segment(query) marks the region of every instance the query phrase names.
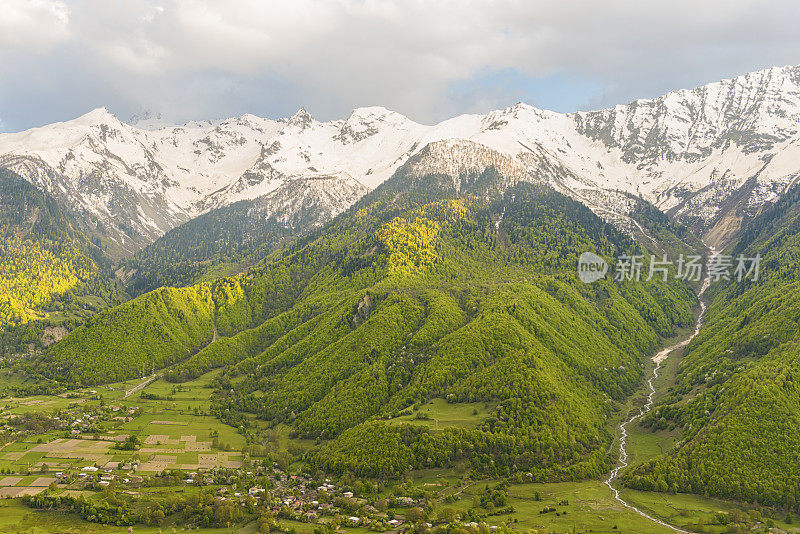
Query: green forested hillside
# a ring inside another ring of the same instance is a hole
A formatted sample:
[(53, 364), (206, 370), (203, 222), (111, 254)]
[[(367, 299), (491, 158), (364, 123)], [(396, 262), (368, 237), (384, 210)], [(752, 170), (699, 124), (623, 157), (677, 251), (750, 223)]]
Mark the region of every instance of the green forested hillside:
[(652, 429), (679, 428), (683, 438), (674, 451), (642, 466), (625, 477), (630, 487), (698, 493), (800, 509), (800, 327), (800, 268), (800, 221), (797, 203), (800, 191), (797, 187), (772, 209), (752, 222), (739, 244), (730, 252), (734, 255), (762, 256), (760, 280), (722, 283), (713, 288), (706, 325), (691, 345), (681, 365), (678, 380), (668, 399), (643, 420), (643, 424)]
[[(331, 219), (331, 211), (348, 202), (347, 198), (354, 202), (364, 190), (356, 189), (340, 197), (330, 198), (326, 192), (328, 180), (295, 180), (271, 194), (214, 209), (197, 217), (170, 231), (124, 263), (128, 292), (136, 295), (164, 286), (184, 286), (241, 272), (261, 260), (277, 247), (320, 226)], [(336, 184), (330, 184), (331, 189), (337, 189)]]
[(100, 297), (105, 304), (119, 301), (114, 286), (108, 280), (108, 268), (100, 252), (78, 229), (68, 214), (63, 211), (53, 199), (10, 171), (0, 169), (0, 331), (45, 318), (52, 313), (68, 311), (85, 305), (76, 296), (94, 295)]
[(139, 294), (164, 286), (184, 286), (193, 283), (206, 273), (213, 271), (225, 274), (226, 265), (239, 271), (241, 265), (251, 264), (264, 257), (281, 241), (295, 236), (299, 229), (309, 226), (302, 221), (295, 225), (286, 224), (266, 215), (257, 205), (257, 201), (245, 200), (201, 215), (172, 230), (125, 262), (125, 268), (132, 273), (127, 285), (131, 294)]
[(706, 248), (702, 241), (683, 225), (671, 220), (668, 216), (653, 205), (641, 198), (635, 198), (633, 206), (630, 212), (630, 217), (648, 232), (649, 237), (655, 240), (653, 247), (666, 254), (674, 261), (681, 254), (685, 255), (702, 251)]
[(182, 359), (211, 341), (214, 331), (213, 317), (214, 307), (209, 288), (205, 285), (181, 289), (163, 288), (123, 304), (110, 313), (97, 314), (51, 349), (47, 356), (48, 364), (47, 375), (72, 383), (76, 382), (89, 383), (111, 382), (150, 372), (153, 367), (162, 368)]
[[(677, 281), (618, 283), (610, 279), (586, 286), (575, 279), (577, 257), (587, 249), (608, 257), (642, 250), (582, 205), (544, 187), (521, 184), (501, 193), (494, 186), (501, 179), (492, 169), (463, 181), (467, 186), (457, 193), (449, 176), (407, 177), (402, 171), (327, 226), (277, 252), (244, 274), (172, 292), (152, 292), (98, 316), (46, 353), (36, 371), (66, 382), (92, 383), (132, 376), (144, 365), (169, 366), (166, 377), (177, 382), (223, 366), (214, 400), (215, 413), (227, 422), (247, 429), (252, 415), (274, 424), (287, 423), (296, 435), (321, 440), (309, 461), (332, 472), (348, 469), (365, 475), (396, 476), (411, 468), (470, 463), (479, 470), (501, 474), (523, 470), (540, 480), (595, 476), (609, 469), (607, 420), (614, 406), (641, 385), (643, 356), (655, 348), (660, 337), (692, 321), (693, 293)], [(394, 420), (436, 397), (451, 403), (482, 402), (493, 407), (489, 418), (475, 428), (450, 428), (440, 431)], [(219, 336), (212, 343), (214, 318)], [(101, 363), (111, 355), (114, 367)]]

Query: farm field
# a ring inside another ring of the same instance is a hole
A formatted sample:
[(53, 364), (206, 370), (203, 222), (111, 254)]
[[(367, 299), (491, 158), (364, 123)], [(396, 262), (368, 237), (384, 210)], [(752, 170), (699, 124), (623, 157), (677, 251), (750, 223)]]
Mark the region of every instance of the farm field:
[[(168, 469), (198, 470), (219, 467), (237, 468), (242, 465), (240, 452), (245, 440), (235, 430), (207, 414), (211, 389), (207, 387), (213, 376), (206, 375), (195, 381), (174, 387), (160, 379), (155, 380), (126, 398), (125, 393), (135, 387), (139, 381), (130, 381), (91, 388), (60, 396), (8, 397), (0, 399), (0, 417), (5, 418), (30, 412), (48, 414), (58, 411), (70, 412), (81, 424), (27, 436), (24, 441), (8, 443), (0, 449), (0, 471), (42, 473), (95, 466), (99, 468), (116, 468), (122, 464), (138, 463), (138, 473), (156, 473)], [(133, 451), (119, 450), (119, 445), (132, 436), (137, 436), (142, 445)], [(91, 422), (92, 428), (87, 432), (74, 431), (92, 418), (101, 420)], [(27, 486), (24, 482), (6, 485), (6, 489), (0, 489), (0, 496), (10, 494), (8, 487)], [(106, 417), (90, 415), (101, 410), (109, 412)], [(30, 488), (30, 492), (42, 490)]]
[[(61, 410), (81, 419), (97, 416), (92, 429), (74, 434), (69, 428), (35, 433), (0, 447), (0, 532), (59, 532), (116, 533), (128, 529), (88, 523), (70, 514), (47, 514), (23, 506), (18, 497), (38, 494), (54, 486), (56, 494), (96, 498), (96, 491), (67, 488), (57, 476), (63, 471), (78, 472), (87, 467), (119, 473), (120, 483), (134, 473), (117, 469), (137, 464), (136, 475), (153, 475), (172, 468), (187, 472), (243, 467), (245, 439), (234, 429), (209, 415), (214, 371), (188, 383), (173, 385), (156, 376), (137, 391), (141, 379), (94, 387), (59, 396), (8, 397), (0, 399), (1, 419), (28, 412), (46, 414)], [(508, 503), (514, 511), (487, 515), (485, 523), (522, 532), (618, 532), (657, 533), (673, 531), (648, 520), (616, 501), (608, 488), (601, 481), (588, 481), (536, 484), (512, 484), (508, 489)], [(624, 490), (623, 497), (642, 511), (689, 531), (725, 532), (720, 525), (713, 524), (718, 514), (743, 514), (749, 507), (691, 495), (672, 495)], [(501, 480), (468, 480), (460, 469), (418, 471), (409, 474), (408, 482), (434, 498), (430, 517), (438, 517), (446, 508), (465, 515), (475, 507), (488, 487), (495, 487)], [(450, 427), (474, 428), (492, 412), (493, 407), (484, 403), (449, 404), (441, 399), (435, 399), (391, 421), (426, 425), (434, 430)], [(654, 434), (631, 425), (629, 447), (633, 463), (638, 463), (660, 453), (673, 442), (667, 433)], [(280, 453), (304, 451), (314, 446), (314, 441), (292, 438), (288, 427), (280, 424), (268, 432)], [(175, 492), (190, 494), (199, 489), (183, 485), (175, 488), (141, 488), (136, 491), (154, 495)], [(312, 534), (318, 525), (283, 519), (279, 523), (301, 534)], [(118, 448), (133, 435), (140, 439), (136, 451)], [(641, 396), (634, 396), (618, 416), (622, 416), (642, 402)], [(290, 473), (301, 473), (305, 464), (298, 462), (285, 466)], [(773, 524), (788, 532), (799, 532), (791, 525), (775, 519)], [(255, 525), (247, 524), (234, 531), (243, 534), (255, 533)], [(134, 531), (152, 533), (159, 530), (137, 525)], [(347, 527), (347, 531), (356, 534), (367, 530)]]

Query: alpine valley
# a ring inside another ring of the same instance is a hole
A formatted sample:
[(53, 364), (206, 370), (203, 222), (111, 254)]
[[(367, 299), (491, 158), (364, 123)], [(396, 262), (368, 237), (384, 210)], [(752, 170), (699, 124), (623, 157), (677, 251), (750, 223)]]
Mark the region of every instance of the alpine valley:
[[(320, 123), (302, 109), (289, 119), (242, 117), (172, 126), (151, 118), (122, 122), (103, 107), (67, 122), (0, 136), (0, 389), (5, 427), (0, 436), (0, 495), (21, 498), (0, 504), (0, 516), (33, 510), (56, 531), (83, 531), (92, 523), (141, 529), (212, 527), (246, 532), (295, 531), (327, 533), (343, 528), (445, 533), (488, 531), (789, 532), (800, 511), (800, 184), (800, 67), (773, 68), (604, 110), (561, 114), (522, 104), (483, 115), (463, 115), (428, 127), (380, 107), (357, 108), (345, 119)], [(717, 278), (700, 297), (700, 281), (683, 280), (672, 266), (666, 276), (582, 283), (576, 275), (579, 255), (591, 251), (613, 266), (617, 257), (641, 255), (644, 262), (715, 252), (761, 258), (760, 278)], [(666, 359), (656, 366), (651, 357), (666, 346)]]

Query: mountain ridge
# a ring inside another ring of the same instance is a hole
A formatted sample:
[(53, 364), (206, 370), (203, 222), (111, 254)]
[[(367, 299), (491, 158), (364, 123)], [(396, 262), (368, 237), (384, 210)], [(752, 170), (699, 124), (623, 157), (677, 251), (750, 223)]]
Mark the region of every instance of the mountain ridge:
[[(90, 233), (100, 237), (115, 260), (128, 257), (181, 223), (215, 208), (271, 194), (289, 182), (333, 176), (355, 188), (374, 189), (414, 155), (433, 142), (456, 140), (476, 143), (513, 158), (524, 167), (528, 181), (543, 181), (582, 201), (608, 220), (624, 223), (628, 216), (617, 194), (640, 196), (706, 237), (717, 247), (727, 244), (740, 229), (742, 220), (774, 202), (800, 175), (800, 167), (795, 162), (800, 154), (800, 67), (772, 68), (603, 110), (562, 114), (522, 104), (480, 115), (461, 115), (428, 127), (397, 113), (378, 106), (354, 109), (346, 119), (319, 123), (303, 107), (291, 118), (273, 120), (250, 115), (212, 121), (193, 121), (180, 126), (135, 127), (120, 121), (104, 107), (73, 120), (0, 136), (0, 167), (8, 168), (76, 209)], [(333, 214), (343, 211), (353, 200), (349, 199), (319, 206)]]
[[(232, 426), (250, 428), (255, 418), (269, 425), (288, 424), (293, 435), (319, 439), (319, 448), (309, 460), (314, 466), (336, 473), (350, 470), (366, 476), (397, 477), (413, 469), (450, 466), (468, 460), (477, 471), (505, 476), (521, 469), (538, 481), (594, 477), (610, 468), (607, 450), (612, 438), (604, 426), (615, 404), (634, 391), (642, 376), (641, 356), (655, 349), (660, 338), (691, 322), (692, 291), (676, 278), (628, 283), (608, 279), (591, 286), (576, 281), (574, 264), (586, 247), (606, 256), (647, 251), (578, 202), (543, 184), (515, 183), (491, 165), (453, 181), (449, 175), (417, 175), (412, 161), (334, 220), (267, 256), (247, 272), (179, 289), (160, 288), (96, 315), (32, 361), (27, 369), (35, 379), (70, 385), (106, 383), (139, 375), (143, 367), (163, 369), (166, 381), (182, 382), (217, 368), (222, 371), (214, 381), (212, 413)], [(401, 413), (435, 397), (458, 403), (489, 402), (494, 416), (476, 428), (432, 432), (397, 419)], [(355, 456), (348, 453), (357, 442), (375, 443)], [(507, 454), (493, 455), (499, 445)]]

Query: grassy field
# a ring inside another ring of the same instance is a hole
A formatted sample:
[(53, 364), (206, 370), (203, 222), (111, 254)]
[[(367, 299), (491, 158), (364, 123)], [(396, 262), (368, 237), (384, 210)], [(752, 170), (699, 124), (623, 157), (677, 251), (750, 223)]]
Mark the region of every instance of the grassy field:
[[(159, 379), (150, 383), (143, 389), (125, 398), (125, 394), (141, 381), (135, 380), (80, 390), (67, 396), (35, 396), (22, 399), (11, 397), (0, 399), (0, 418), (31, 412), (51, 413), (57, 410), (69, 410), (76, 414), (93, 411), (102, 405), (115, 407), (120, 415), (98, 424), (100, 431), (78, 436), (65, 436), (63, 429), (29, 437), (22, 441), (8, 444), (0, 450), (0, 469), (15, 471), (41, 471), (43, 464), (51, 470), (97, 465), (101, 467), (115, 466), (136, 454), (141, 461), (140, 472), (153, 472), (174, 468), (193, 470), (218, 466), (239, 467), (243, 458), (239, 452), (244, 445), (244, 438), (233, 428), (223, 424), (209, 415), (211, 390), (209, 386), (214, 374), (210, 373), (197, 380), (176, 386)], [(139, 451), (119, 451), (112, 447), (130, 435), (137, 435), (143, 444)], [(141, 399), (142, 392), (157, 395), (164, 400)], [(129, 418), (130, 408), (138, 408), (136, 414)]]
[[(542, 530), (549, 532), (599, 532), (660, 533), (672, 531), (645, 519), (616, 502), (608, 488), (598, 481), (512, 485), (509, 491), (509, 502), (516, 511), (511, 514), (486, 517), (486, 522), (492, 525), (509, 527), (519, 531)], [(457, 502), (437, 505), (435, 513), (447, 507), (453, 508), (456, 512), (464, 512), (473, 505), (473, 500), (483, 491), (487, 484), (494, 486), (498, 481), (479, 481), (465, 484), (462, 488), (443, 489), (443, 494), (452, 493), (458, 498)], [(539, 513), (546, 508), (555, 508), (555, 512)]]
[(85, 295), (77, 297), (77, 300), (83, 303), (100, 308), (105, 308), (110, 305), (101, 297), (96, 295)]
[(436, 398), (421, 407), (410, 415), (404, 415), (391, 420), (396, 423), (407, 423), (423, 425), (435, 429), (441, 429), (451, 427), (474, 428), (489, 416), (494, 409), (494, 405), (482, 403), (449, 403), (442, 399)]
[[(509, 503), (516, 509), (512, 514), (486, 517), (487, 524), (505, 526), (520, 531), (544, 531), (550, 533), (592, 532), (663, 533), (674, 533), (675, 531), (646, 519), (617, 502), (606, 486), (600, 481), (582, 481), (557, 483), (512, 485), (509, 490)], [(721, 512), (750, 511), (750, 506), (692, 495), (677, 495), (625, 490), (622, 496), (630, 503), (654, 517), (688, 531), (723, 533), (727, 527), (712, 524), (715, 515)], [(444, 508), (449, 507), (462, 514), (468, 510), (487, 485), (494, 487), (499, 480), (468, 482), (458, 487), (457, 477), (429, 475), (415, 479), (415, 483), (435, 491), (442, 497), (452, 494), (458, 498), (455, 502), (438, 504), (435, 508), (434, 515)], [(800, 532), (799, 528), (776, 519), (774, 525), (788, 532)], [(555, 510), (545, 513), (539, 513), (548, 508)]]
[[(65, 436), (63, 430), (31, 436), (0, 448), (0, 468), (16, 473), (0, 475), (0, 496), (26, 491), (37, 492), (50, 483), (52, 471), (91, 465), (112, 466), (138, 455), (141, 473), (152, 473), (173, 467), (189, 470), (207, 467), (241, 465), (244, 439), (236, 430), (209, 416), (212, 384), (216, 371), (178, 386), (157, 378), (138, 391), (124, 397), (141, 379), (84, 389), (67, 396), (40, 396), (0, 399), (0, 418), (31, 411), (49, 413), (59, 409), (86, 413), (103, 406), (117, 406), (123, 418), (102, 422), (103, 431), (77, 439)], [(661, 533), (673, 531), (648, 520), (614, 500), (612, 493), (600, 480), (556, 483), (511, 485), (508, 503), (514, 507), (513, 513), (487, 516), (486, 522), (520, 531)], [(623, 498), (647, 513), (689, 531), (724, 532), (721, 526), (709, 526), (716, 513), (749, 510), (747, 506), (690, 495), (671, 495), (624, 490)], [(18, 499), (0, 499), (0, 533), (79, 532), (88, 534), (126, 532), (127, 528), (102, 527), (68, 514), (45, 514), (22, 506)], [(438, 499), (432, 515), (447, 507), (463, 513), (474, 506), (487, 484), (496, 485), (499, 481), (468, 481), (461, 470), (435, 470), (413, 472), (412, 483)], [(435, 399), (392, 421), (424, 425), (436, 430), (449, 427), (475, 428), (492, 413), (494, 406), (481, 403), (450, 404), (441, 399)], [(672, 447), (677, 436), (669, 432), (652, 433), (635, 425), (630, 425), (629, 453), (634, 464), (662, 453)], [(255, 421), (280, 451), (300, 452), (313, 446), (315, 441), (290, 438), (290, 427), (281, 424), (269, 430), (265, 422)], [(660, 395), (668, 387), (682, 355), (676, 354), (667, 360), (657, 386)], [(113, 445), (134, 433), (143, 441), (139, 451), (119, 451)], [(616, 419), (620, 420), (639, 408), (645, 399), (640, 392), (618, 410)], [(314, 524), (282, 522), (302, 534), (312, 534)], [(251, 534), (256, 526), (249, 524), (238, 529), (238, 534)], [(793, 533), (800, 531), (776, 519), (775, 525)], [(159, 530), (136, 526), (134, 531), (156, 534)], [(139, 410), (128, 420), (124, 420), (132, 407)], [(303, 465), (294, 463), (289, 468), (299, 471)], [(159, 397), (155, 399), (141, 399), (142, 394)], [(362, 534), (362, 529), (347, 529), (354, 534)], [(164, 491), (163, 487), (143, 491)]]
[[(629, 437), (628, 444), (629, 464), (633, 466), (643, 463), (655, 457), (666, 453), (675, 446), (676, 441), (680, 438), (678, 431), (663, 431), (653, 432), (641, 426), (637, 422), (628, 426)], [(667, 389), (673, 385), (680, 361), (685, 350), (673, 352), (664, 362), (659, 370), (659, 375), (654, 382), (656, 393), (654, 399), (656, 403), (665, 396)], [(649, 366), (647, 372), (652, 372), (652, 366)]]
[[(725, 532), (725, 527), (717, 526), (713, 527), (709, 525), (716, 513), (750, 509), (749, 505), (733, 503), (717, 499), (706, 498), (698, 495), (680, 494), (668, 494), (630, 490), (625, 490), (621, 493), (626, 500), (648, 514), (653, 515), (681, 528), (697, 532), (701, 523), (705, 525), (705, 529), (710, 532)], [(773, 519), (775, 526), (789, 532), (800, 532), (800, 528), (794, 525), (798, 520), (795, 515), (792, 526), (779, 519)], [(782, 519), (785, 514), (778, 514)]]

